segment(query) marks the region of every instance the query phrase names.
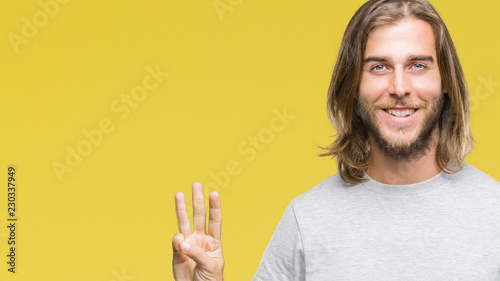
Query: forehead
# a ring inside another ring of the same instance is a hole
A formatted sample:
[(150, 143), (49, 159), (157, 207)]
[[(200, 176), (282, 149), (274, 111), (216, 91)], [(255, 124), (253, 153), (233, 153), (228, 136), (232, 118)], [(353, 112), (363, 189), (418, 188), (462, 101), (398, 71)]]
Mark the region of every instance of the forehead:
[(364, 58), (376, 56), (385, 57), (391, 57), (395, 59), (400, 59), (408, 57), (410, 55), (422, 55), (431, 56), (436, 60), (436, 54), (434, 33), (430, 24), (422, 20), (412, 18), (408, 18), (392, 24), (383, 25), (372, 31), (368, 37)]

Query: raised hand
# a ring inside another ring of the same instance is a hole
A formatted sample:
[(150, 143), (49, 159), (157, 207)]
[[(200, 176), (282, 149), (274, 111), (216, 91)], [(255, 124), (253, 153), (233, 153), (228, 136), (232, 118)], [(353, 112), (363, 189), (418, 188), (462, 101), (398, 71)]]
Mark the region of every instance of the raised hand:
[(184, 198), (184, 194), (180, 192), (175, 194), (177, 219), (179, 231), (172, 239), (173, 251), (173, 263), (172, 261), (174, 279), (178, 281), (207, 280), (223, 280), (223, 276), (224, 260), (222, 251), (221, 236), (221, 226), (222, 220), (220, 198), (218, 193), (214, 191), (209, 194), (209, 211), (208, 234), (206, 230), (206, 215), (202, 185), (198, 182), (192, 184), (193, 225), (194, 229), (192, 233), (188, 216)]

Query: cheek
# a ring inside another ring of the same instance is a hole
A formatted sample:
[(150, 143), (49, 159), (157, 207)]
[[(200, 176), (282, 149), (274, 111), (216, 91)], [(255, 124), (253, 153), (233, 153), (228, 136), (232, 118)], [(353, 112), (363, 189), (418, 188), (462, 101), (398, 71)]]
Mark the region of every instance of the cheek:
[(440, 79), (432, 79), (434, 80), (429, 80), (417, 81), (419, 82), (413, 84), (414, 86), (414, 90), (418, 95), (420, 99), (425, 100), (431, 100), (442, 93), (441, 83)]
[(375, 101), (381, 97), (386, 91), (386, 84), (381, 77), (376, 77), (362, 76), (359, 88), (360, 95), (364, 97), (367, 100), (372, 102)]

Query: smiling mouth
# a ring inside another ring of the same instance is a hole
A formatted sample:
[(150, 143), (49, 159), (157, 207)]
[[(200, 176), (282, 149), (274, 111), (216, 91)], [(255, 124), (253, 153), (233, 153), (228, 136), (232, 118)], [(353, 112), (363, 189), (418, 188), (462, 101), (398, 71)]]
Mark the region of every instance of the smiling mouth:
[(390, 108), (386, 109), (382, 109), (391, 115), (397, 117), (405, 117), (413, 115), (418, 109), (399, 109)]

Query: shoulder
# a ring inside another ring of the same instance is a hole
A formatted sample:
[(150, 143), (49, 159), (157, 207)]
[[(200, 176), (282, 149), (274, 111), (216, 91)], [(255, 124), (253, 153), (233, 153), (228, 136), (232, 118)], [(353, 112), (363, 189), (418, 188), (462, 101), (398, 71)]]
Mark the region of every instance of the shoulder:
[(333, 206), (338, 206), (345, 205), (348, 201), (353, 199), (353, 193), (356, 193), (357, 185), (344, 182), (338, 173), (330, 176), (300, 195), (294, 198), (290, 201), (290, 205), (293, 209), (295, 213), (309, 213), (321, 210), (325, 212), (325, 208), (329, 209)]
[(500, 187), (500, 183), (495, 179), (484, 172), (478, 169), (469, 163), (465, 163), (464, 167), (460, 171), (453, 175), (452, 180), (456, 182), (476, 185), (487, 186), (491, 186), (492, 188), (499, 189)]
[(484, 172), (478, 169), (469, 163), (465, 163), (462, 169), (456, 173), (444, 175), (449, 179), (440, 190), (441, 199), (455, 202), (459, 202), (462, 206), (461, 208), (466, 208), (465, 206), (475, 209), (476, 208), (488, 213), (497, 215), (500, 210), (500, 183), (496, 180)]
[(308, 190), (292, 200), (295, 201), (305, 201), (312, 200), (323, 197), (326, 195), (330, 195), (332, 194), (353, 186), (352, 184), (349, 184), (343, 181), (339, 174), (335, 174), (323, 180), (313, 187)]

